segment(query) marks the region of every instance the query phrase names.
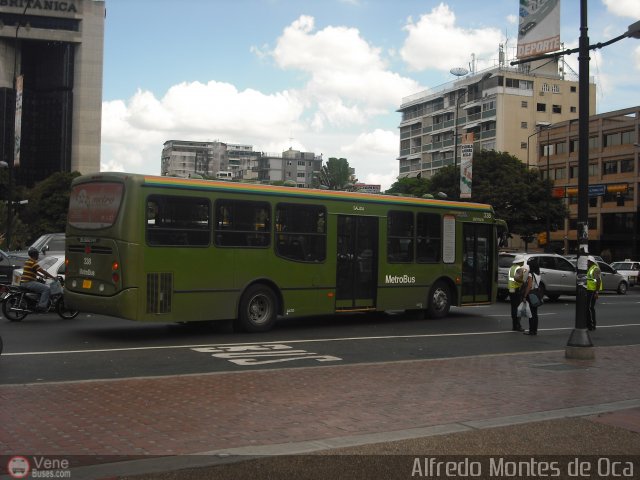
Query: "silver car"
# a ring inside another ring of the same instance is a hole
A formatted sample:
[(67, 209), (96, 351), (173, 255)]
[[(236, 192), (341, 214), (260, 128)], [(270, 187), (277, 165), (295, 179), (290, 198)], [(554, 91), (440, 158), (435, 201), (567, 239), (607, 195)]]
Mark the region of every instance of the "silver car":
[[(498, 261), (498, 299), (504, 299), (508, 294), (508, 271), (516, 255), (523, 255), (528, 262), (529, 258), (536, 257), (539, 263), (541, 274), (540, 291), (551, 300), (557, 300), (560, 295), (576, 295), (576, 280), (577, 274), (575, 265), (565, 258), (559, 255), (548, 253), (519, 254), (515, 253), (500, 253)], [(598, 262), (602, 273), (603, 283), (603, 289), (616, 291), (620, 294), (626, 294), (628, 287), (628, 283), (625, 278), (604, 262)]]

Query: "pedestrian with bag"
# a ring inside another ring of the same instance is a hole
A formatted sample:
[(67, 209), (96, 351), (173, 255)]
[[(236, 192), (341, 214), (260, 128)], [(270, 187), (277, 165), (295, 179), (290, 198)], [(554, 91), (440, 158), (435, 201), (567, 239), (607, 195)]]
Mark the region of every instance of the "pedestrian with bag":
[(592, 331), (596, 329), (596, 320), (595, 305), (599, 295), (599, 293), (603, 288), (600, 268), (597, 262), (593, 256), (588, 256), (588, 264), (586, 277), (587, 297), (588, 312), (587, 319), (587, 326), (588, 330)]
[(525, 331), (521, 325), (520, 318), (518, 314), (518, 307), (521, 302), (521, 290), (524, 278), (526, 278), (524, 263), (525, 263), (525, 256), (519, 255), (514, 258), (513, 263), (509, 270), (508, 277), (508, 288), (510, 300), (512, 324), (512, 331)]
[(538, 325), (538, 316), (537, 309), (542, 303), (542, 299), (539, 290), (541, 275), (538, 259), (534, 257), (528, 260), (529, 273), (522, 289), (522, 295), (521, 300), (527, 302), (530, 308), (531, 316), (529, 319), (529, 330), (524, 332), (525, 335), (537, 335)]

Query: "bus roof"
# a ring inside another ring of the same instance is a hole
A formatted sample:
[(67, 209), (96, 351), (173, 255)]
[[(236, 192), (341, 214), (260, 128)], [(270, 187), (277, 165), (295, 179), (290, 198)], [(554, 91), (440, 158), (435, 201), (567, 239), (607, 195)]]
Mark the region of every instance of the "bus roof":
[(97, 174), (85, 175), (74, 179), (73, 184), (101, 180), (106, 181), (118, 179), (122, 181), (132, 179), (144, 186), (154, 186), (172, 189), (181, 189), (211, 191), (230, 192), (252, 195), (289, 196), (293, 198), (304, 198), (321, 200), (354, 201), (385, 204), (430, 206), (453, 210), (465, 210), (487, 212), (493, 212), (492, 206), (488, 204), (448, 200), (423, 198), (354, 192), (314, 189), (304, 189), (293, 187), (199, 179), (122, 173), (118, 172), (102, 172)]

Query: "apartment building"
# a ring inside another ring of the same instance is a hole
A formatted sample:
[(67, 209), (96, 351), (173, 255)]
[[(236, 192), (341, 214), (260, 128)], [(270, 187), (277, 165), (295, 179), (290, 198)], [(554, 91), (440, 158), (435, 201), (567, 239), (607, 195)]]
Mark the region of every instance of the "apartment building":
[(174, 140), (169, 140), (164, 143), (161, 159), (161, 175), (166, 176), (186, 177), (200, 176), (211, 178), (215, 178), (217, 172), (227, 170), (227, 145), (218, 141), (210, 142), (205, 142)]
[(164, 176), (216, 178), (219, 172), (231, 171), (231, 179), (239, 181), (254, 181), (266, 183), (275, 182), (292, 182), (300, 188), (311, 188), (314, 179), (322, 167), (322, 156), (317, 156), (312, 152), (301, 152), (292, 148), (279, 154), (254, 151), (252, 145), (229, 144), (216, 141), (208, 142), (169, 140), (164, 143), (161, 159), (161, 174)]
[(311, 152), (303, 152), (290, 148), (281, 154), (263, 153), (259, 161), (258, 176), (259, 181), (264, 182), (284, 182), (293, 183), (300, 188), (311, 188), (314, 180), (320, 171), (322, 164), (322, 155), (318, 156)]
[[(589, 116), (589, 212), (588, 216), (589, 234), (589, 251), (614, 261), (626, 258), (638, 259), (640, 255), (640, 145), (640, 105), (625, 109)], [(535, 164), (544, 176), (548, 175), (554, 182), (553, 196), (565, 199), (569, 210), (569, 215), (564, 224), (550, 232), (550, 246), (553, 251), (572, 253), (577, 249), (576, 237), (578, 190), (578, 116), (571, 120), (555, 123), (539, 132), (540, 145), (535, 156)]]
[[(403, 115), (400, 125), (399, 178), (421, 176), (428, 177), (444, 166), (460, 163), (460, 140), (463, 135), (473, 134), (474, 150), (486, 149), (507, 152), (527, 163), (535, 160), (540, 126), (554, 124), (578, 116), (578, 77), (572, 74), (571, 78), (555, 63), (543, 68), (524, 67), (512, 68), (503, 65), (462, 76), (456, 80), (432, 89), (405, 97), (398, 111)], [(590, 81), (590, 115), (596, 112), (595, 84)]]

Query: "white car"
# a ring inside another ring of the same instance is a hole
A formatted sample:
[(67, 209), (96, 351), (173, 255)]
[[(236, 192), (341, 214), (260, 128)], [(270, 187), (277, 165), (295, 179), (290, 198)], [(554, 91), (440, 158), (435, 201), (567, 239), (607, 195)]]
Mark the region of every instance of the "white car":
[[(41, 268), (42, 268), (55, 277), (60, 276), (64, 278), (65, 274), (65, 254), (61, 255), (41, 255), (38, 261)], [(13, 270), (12, 284), (17, 286), (20, 282), (20, 278), (23, 272), (22, 268)]]
[(616, 271), (622, 275), (627, 278), (630, 286), (639, 284), (640, 282), (639, 273), (640, 275), (640, 261), (633, 261), (629, 259), (625, 259), (624, 261), (617, 261), (612, 263), (611, 265)]

